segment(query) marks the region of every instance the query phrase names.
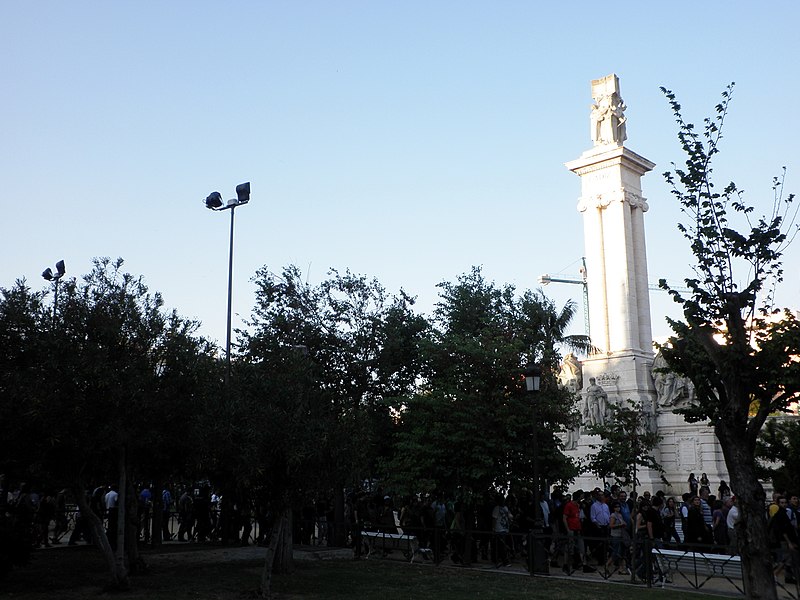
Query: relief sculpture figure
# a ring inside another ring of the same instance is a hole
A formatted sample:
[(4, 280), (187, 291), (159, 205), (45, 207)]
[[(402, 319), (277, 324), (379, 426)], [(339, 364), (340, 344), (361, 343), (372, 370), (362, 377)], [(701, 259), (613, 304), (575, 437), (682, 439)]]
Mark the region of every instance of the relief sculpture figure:
[(681, 377), (672, 371), (668, 370), (668, 366), (660, 351), (653, 361), (652, 373), (657, 394), (657, 402), (659, 406), (667, 408), (681, 405), (692, 402), (694, 398), (694, 386), (688, 378)]
[(566, 356), (563, 361), (561, 367), (558, 377), (559, 386), (575, 393), (582, 389), (582, 376), (580, 364), (574, 354), (570, 352)]
[(596, 379), (593, 377), (588, 380), (590, 384), (587, 388), (586, 393), (586, 402), (584, 410), (584, 420), (585, 424), (590, 426), (599, 425), (604, 425), (606, 420), (608, 396), (602, 387), (596, 383)]

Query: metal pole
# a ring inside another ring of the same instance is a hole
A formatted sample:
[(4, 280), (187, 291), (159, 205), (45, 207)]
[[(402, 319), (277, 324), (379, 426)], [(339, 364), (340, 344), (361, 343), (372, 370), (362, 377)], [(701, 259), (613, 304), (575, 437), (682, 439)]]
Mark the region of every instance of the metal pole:
[(538, 434), (538, 402), (536, 396), (538, 393), (534, 391), (533, 408), (533, 421), (534, 429), (533, 433), (534, 483), (534, 524), (531, 539), (531, 543), (528, 550), (531, 555), (531, 576), (535, 573), (547, 574), (548, 568), (543, 543), (544, 524), (542, 518), (542, 512), (540, 496), (539, 457)]
[(533, 405), (533, 423), (534, 427), (533, 432), (534, 482), (534, 526), (539, 526), (541, 509), (539, 498), (539, 475), (538, 452), (538, 429), (537, 424), (538, 418), (537, 403), (534, 398)]
[(52, 318), (53, 322), (53, 329), (56, 325), (56, 315), (58, 296), (58, 286), (60, 278), (55, 280), (54, 285), (54, 293), (53, 316)]
[(234, 238), (234, 219), (235, 205), (229, 210), (231, 211), (230, 230), (229, 255), (228, 276), (227, 328), (226, 347), (226, 371), (225, 382), (226, 392), (229, 388), (231, 373), (231, 340), (232, 318), (232, 288), (233, 266)]
[(585, 332), (588, 337), (590, 334), (590, 311), (589, 306), (588, 283), (587, 279), (588, 273), (586, 266), (586, 261), (585, 257), (582, 257), (582, 264), (583, 268), (582, 277), (583, 281), (582, 281), (584, 308), (584, 316)]

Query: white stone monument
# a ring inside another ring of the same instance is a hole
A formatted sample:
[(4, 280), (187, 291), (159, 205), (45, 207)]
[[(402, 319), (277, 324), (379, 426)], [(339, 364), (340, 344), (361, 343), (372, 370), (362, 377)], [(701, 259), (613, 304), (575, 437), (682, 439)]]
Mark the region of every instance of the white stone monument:
[[(621, 97), (618, 77), (614, 74), (592, 81), (591, 136), (594, 145), (576, 160), (566, 163), (567, 168), (581, 177), (581, 195), (577, 208), (583, 214), (591, 338), (596, 350), (582, 362), (582, 381), (587, 383), (581, 394), (581, 410), (585, 425), (605, 422), (608, 406), (629, 399), (641, 405), (651, 428), (657, 428), (664, 440), (653, 454), (666, 470), (665, 476), (672, 485), (665, 487), (658, 472), (639, 472), (640, 488), (654, 491), (661, 489), (676, 495), (689, 490), (686, 480), (691, 471), (698, 477), (705, 471), (711, 480), (713, 494), (721, 479), (727, 479), (720, 449), (712, 430), (704, 425), (689, 424), (671, 410), (683, 403), (687, 386), (674, 378), (668, 383), (660, 377), (656, 390), (653, 372), (654, 357), (652, 340), (644, 218), (649, 206), (642, 193), (641, 178), (655, 166), (652, 162), (626, 148), (627, 130), (626, 107)], [(566, 436), (565, 445), (576, 457), (584, 457), (594, 452), (590, 445), (601, 443), (600, 437), (586, 434), (582, 427)], [(602, 483), (591, 476), (583, 476), (575, 484), (588, 490)]]

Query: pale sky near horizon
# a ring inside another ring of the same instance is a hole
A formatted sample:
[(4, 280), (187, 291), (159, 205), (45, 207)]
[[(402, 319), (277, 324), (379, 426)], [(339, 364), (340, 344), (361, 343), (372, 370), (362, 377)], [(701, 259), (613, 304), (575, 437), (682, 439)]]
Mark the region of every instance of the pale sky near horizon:
[[(582, 216), (576, 210), (581, 181), (563, 166), (591, 147), (589, 129), (590, 79), (618, 74), (628, 117), (626, 146), (658, 165), (641, 181), (651, 209), (645, 216), (650, 281), (663, 277), (677, 282), (690, 274), (688, 245), (675, 228), (680, 215), (661, 173), (682, 159), (673, 117), (658, 86), (674, 89), (690, 122), (709, 116), (728, 82), (737, 82), (716, 173), (719, 186), (733, 178), (759, 212), (770, 208), (772, 178), (787, 166), (787, 190), (800, 192), (797, 43), (800, 4), (787, 1), (565, 3), (413, 1), (113, 2), (1, 0), (0, 27), (5, 46), (0, 63), (2, 134), (0, 165), (4, 209), (0, 218), (0, 288), (24, 276), (34, 288), (46, 287), (39, 273), (64, 258), (70, 277), (87, 273), (93, 256), (124, 257), (128, 271), (140, 275), (183, 315), (203, 321), (202, 333), (224, 344), (229, 214), (208, 212), (201, 201), (215, 189), (230, 199), (237, 184), (250, 180), (253, 199), (236, 213), (234, 310), (246, 318), (254, 304), (251, 276), (264, 264), (274, 271), (295, 263), (316, 283), (333, 267), (377, 278), (392, 293), (402, 288), (418, 298), (418, 310), (428, 314), (437, 300), (437, 285), (481, 265), (488, 280), (534, 289), (541, 273), (577, 275), (583, 250)], [(800, 309), (800, 249), (796, 243), (787, 254), (778, 303)], [(663, 292), (650, 293), (654, 336), (668, 334), (664, 314), (679, 315)], [(570, 297), (580, 304), (572, 332), (583, 332), (581, 287), (553, 284), (543, 290), (561, 306)]]

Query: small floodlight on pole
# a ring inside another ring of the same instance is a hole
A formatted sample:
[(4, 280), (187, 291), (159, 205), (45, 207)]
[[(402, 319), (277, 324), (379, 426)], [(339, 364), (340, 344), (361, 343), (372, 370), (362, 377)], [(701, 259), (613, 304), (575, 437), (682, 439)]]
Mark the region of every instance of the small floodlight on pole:
[(56, 272), (54, 273), (49, 267), (43, 271), (42, 276), (45, 280), (53, 282), (54, 286), (53, 322), (54, 327), (55, 326), (56, 312), (58, 297), (58, 285), (61, 279), (66, 274), (65, 261), (62, 259), (55, 264)]
[(226, 333), (226, 368), (225, 385), (228, 390), (231, 374), (231, 342), (232, 298), (233, 257), (234, 245), (234, 216), (235, 208), (248, 203), (250, 199), (250, 182), (240, 184), (236, 188), (237, 198), (224, 202), (222, 195), (218, 192), (212, 192), (204, 201), (207, 208), (216, 211), (230, 210), (230, 230), (228, 276), (227, 328)]

